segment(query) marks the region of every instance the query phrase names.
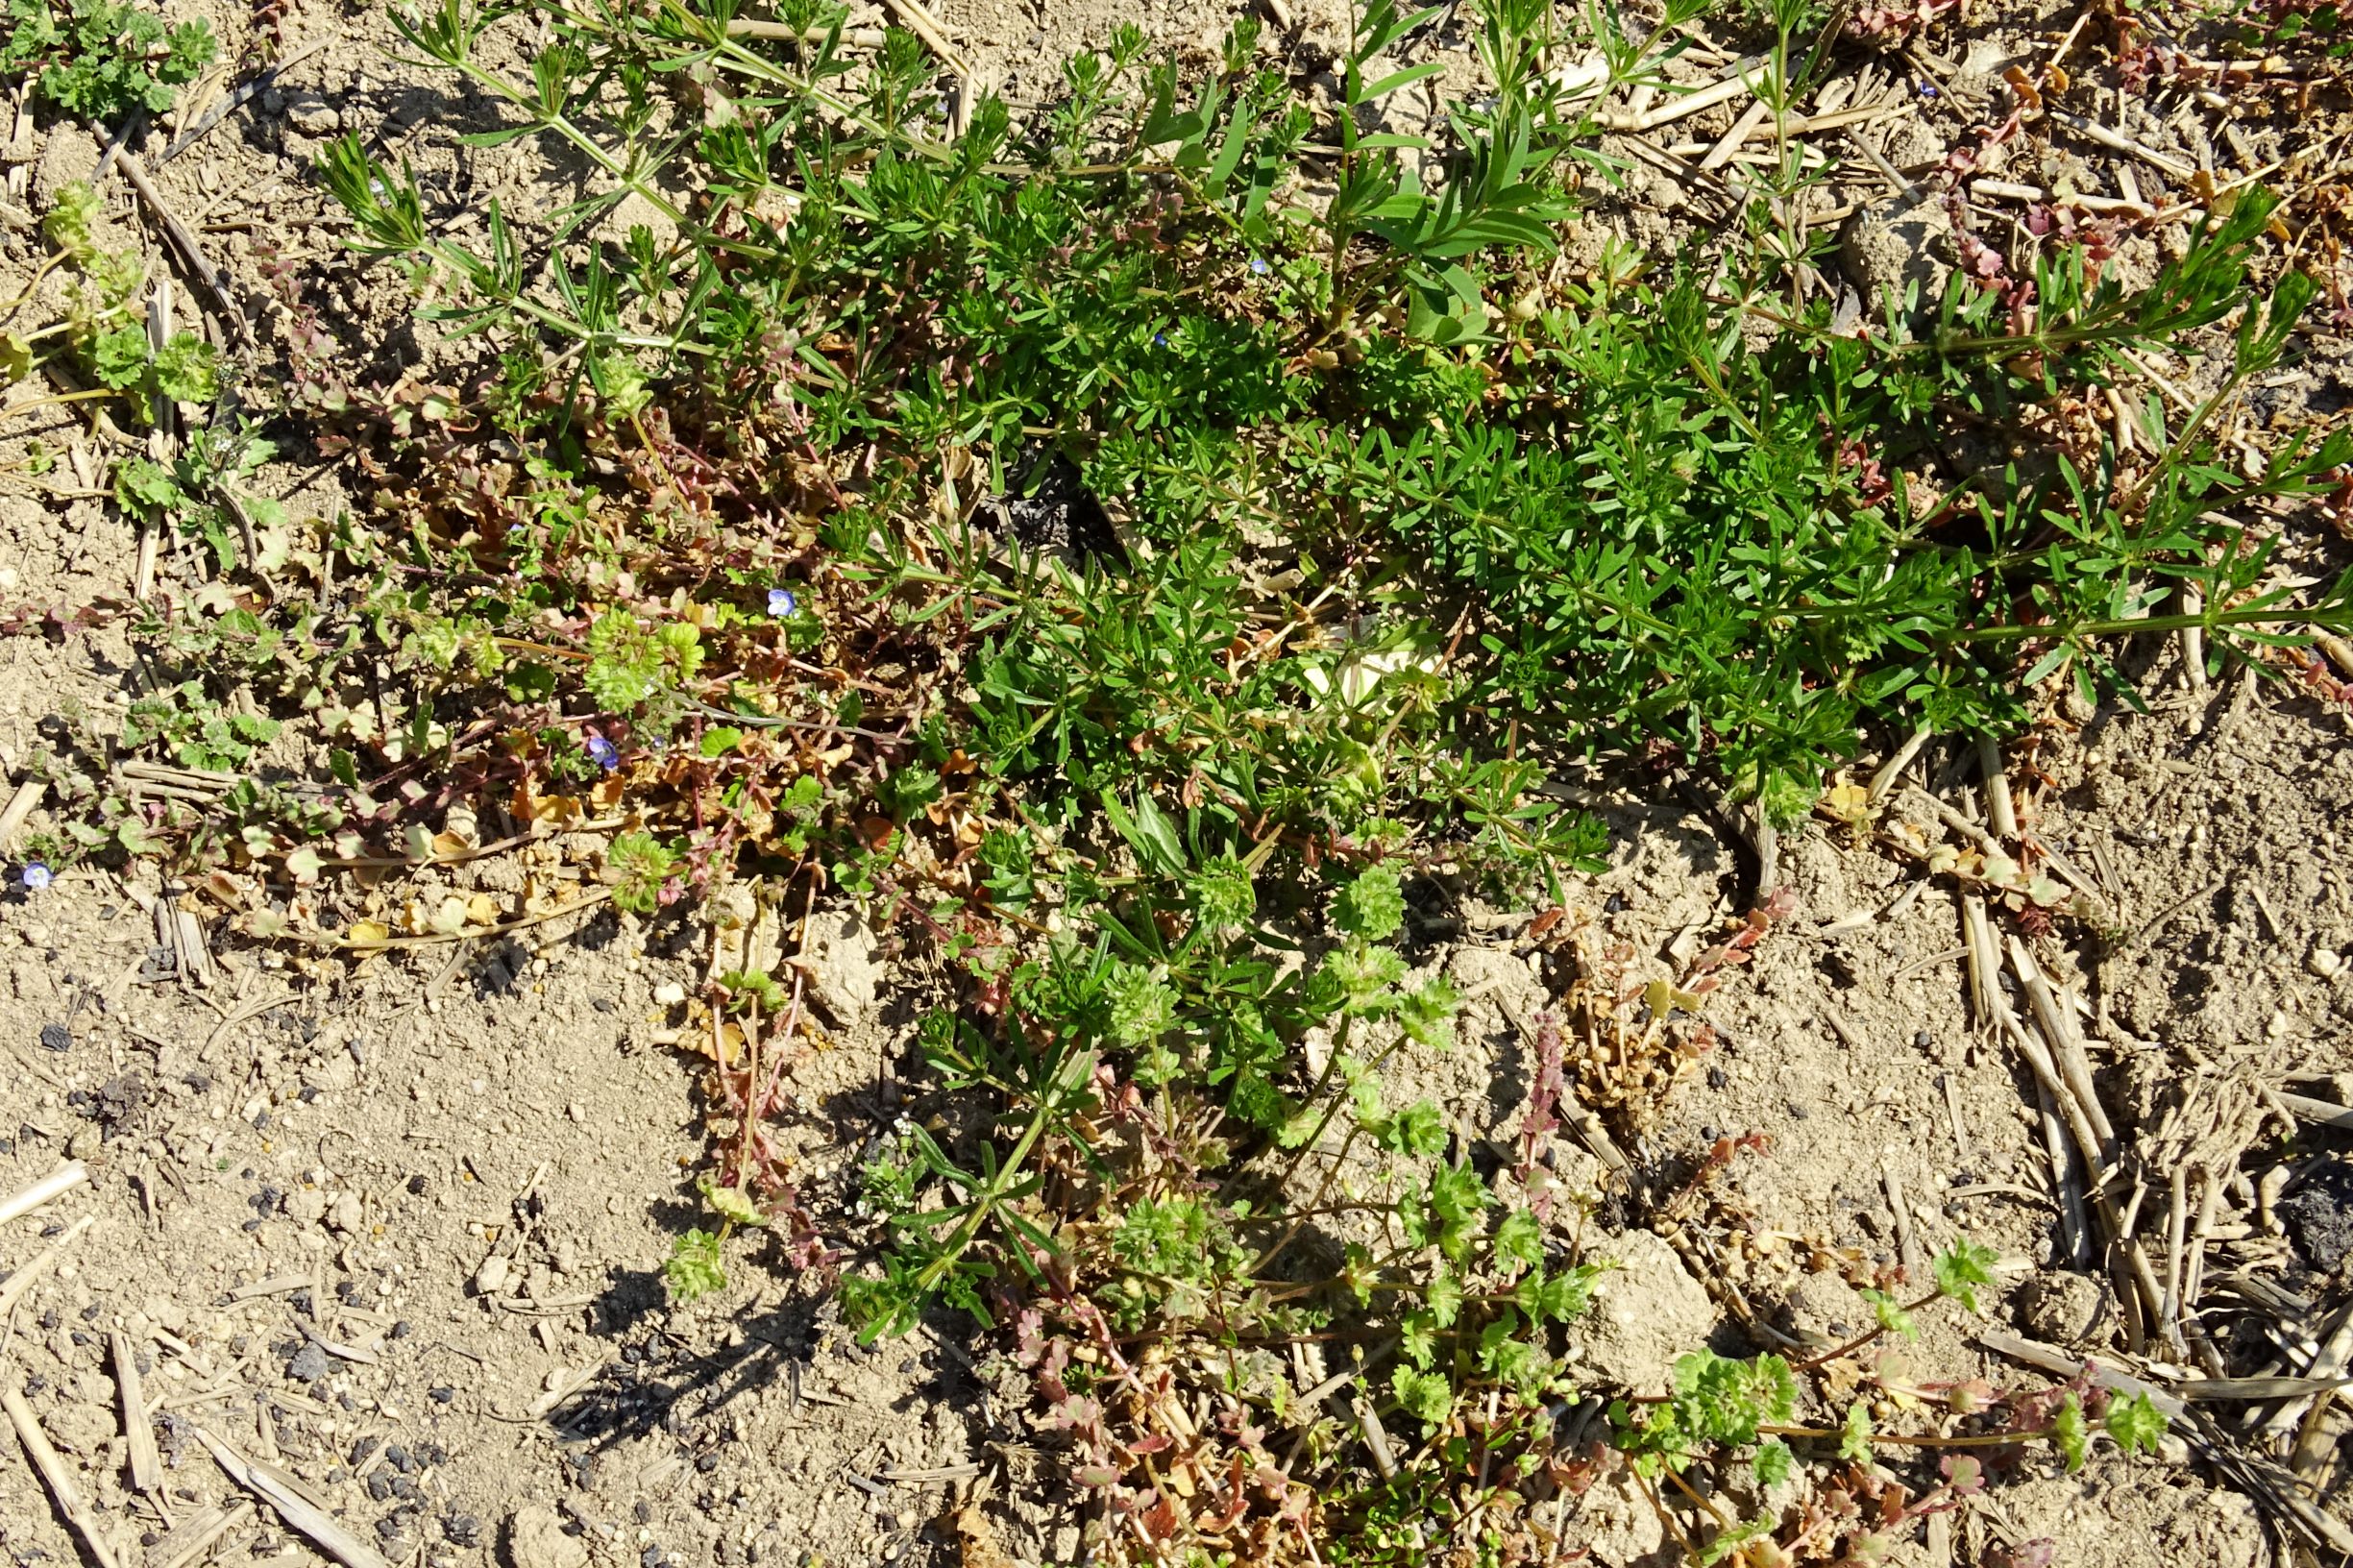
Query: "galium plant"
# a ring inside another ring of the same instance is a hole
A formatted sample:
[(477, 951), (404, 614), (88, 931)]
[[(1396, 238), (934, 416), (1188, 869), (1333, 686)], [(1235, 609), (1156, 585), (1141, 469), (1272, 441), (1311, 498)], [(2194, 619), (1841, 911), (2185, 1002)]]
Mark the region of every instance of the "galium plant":
[[(1607, 92), (1654, 74), (1671, 31), (1635, 38), (1605, 15), (1565, 37), (1551, 6), (1498, 0), (1478, 13), (1480, 61), (1500, 90), (1429, 136), (1367, 128), (1426, 68), (1385, 63), (1435, 12), (1365, 8), (1328, 130), (1259, 60), (1246, 24), (1205, 78), (1158, 62), (1131, 29), (1069, 66), (1066, 99), (1032, 128), (984, 100), (955, 139), (934, 131), (924, 59), (907, 37), (853, 61), (824, 5), (748, 30), (726, 5), (546, 12), (551, 42), (520, 75), (489, 62), (479, 40), (505, 16), (447, 0), (403, 20), (409, 46), (484, 89), (509, 118), (476, 140), (543, 139), (602, 171), (601, 187), (527, 235), (495, 208), (467, 234), (429, 224), (414, 178), (339, 141), (322, 165), (366, 253), (408, 266), (428, 313), (486, 343), (478, 393), (417, 386), (366, 397), (298, 342), (298, 395), (330, 422), (388, 434), (404, 454), (383, 494), (409, 521), (370, 616), (393, 644), (411, 718), (368, 742), (456, 773), (496, 775), (526, 806), (567, 797), (584, 757), (626, 782), (674, 734), (712, 752), (707, 775), (663, 771), (676, 823), (713, 821), (706, 783), (773, 812), (805, 765), (788, 725), (826, 724), (852, 742), (851, 777), (819, 784), (840, 814), (895, 825), (816, 852), (830, 876), (876, 891), (944, 810), (993, 822), (1008, 792), (1037, 789), (1026, 821), (1068, 823), (1124, 785), (1216, 792), (1311, 834), (1397, 816), (1496, 875), (1554, 878), (1595, 852), (1593, 830), (1541, 794), (1546, 753), (1617, 748), (1693, 767), (1789, 820), (1874, 723), (2000, 730), (2021, 723), (2028, 676), (2116, 682), (2107, 644), (2186, 583), (2219, 656), (2344, 605), (2293, 606), (2267, 588), (2267, 551), (2227, 518), (2321, 489), (2348, 444), (2290, 445), (2252, 481), (2206, 460), (2210, 414), (2147, 465), (2061, 424), (2066, 397), (2103, 380), (2120, 346), (2180, 336), (2240, 312), (2266, 199), (2250, 191), (2148, 287), (2129, 291), (2063, 251), (2037, 257), (2031, 307), (1960, 279), (1945, 301), (1848, 327), (1795, 284), (1810, 257), (1761, 244), (1710, 259), (1608, 254), (1581, 280), (1551, 259), (1582, 181), (1604, 178), (1592, 111)], [(1047, 558), (984, 534), (988, 498), (1067, 475), (1119, 512), (1111, 548)], [(905, 646), (908, 670), (977, 669), (972, 683), (918, 680), (898, 720), (874, 692), (810, 674), (879, 634)], [(1947, 482), (1937, 476), (1953, 408), (2047, 444), (2049, 459)], [(2279, 358), (2310, 286), (2290, 282), (2244, 321), (2218, 401)], [(464, 749), (413, 712), (487, 703), (538, 739)], [(724, 880), (748, 846), (732, 824), (687, 852), (693, 887)], [(1803, 76), (1798, 17), (1777, 15), (1777, 81)], [(583, 244), (626, 197), (649, 222)], [(714, 193), (692, 212), (667, 193), (685, 174)], [(699, 119), (657, 86), (691, 72)], [(416, 572), (480, 588), (418, 594)]]

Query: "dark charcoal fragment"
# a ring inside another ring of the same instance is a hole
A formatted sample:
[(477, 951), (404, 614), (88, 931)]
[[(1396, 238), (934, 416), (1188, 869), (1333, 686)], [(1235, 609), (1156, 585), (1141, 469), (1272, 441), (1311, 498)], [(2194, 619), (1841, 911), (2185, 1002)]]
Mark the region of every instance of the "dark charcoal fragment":
[(2334, 1273), (2353, 1252), (2353, 1160), (2336, 1160), (2315, 1168), (2295, 1190), (2280, 1201), (2276, 1209), (2293, 1238), (2315, 1269)]
[(70, 1051), (74, 1043), (72, 1035), (64, 1025), (54, 1022), (42, 1025), (38, 1035), (40, 1045), (53, 1052), (62, 1053)]
[(1009, 490), (995, 503), (1012, 537), (1026, 549), (1117, 558), (1124, 554), (1103, 504), (1087, 489), (1077, 465), (1057, 452), (1031, 458)]
[(150, 1098), (150, 1088), (143, 1075), (135, 1070), (109, 1080), (96, 1091), (92, 1115), (104, 1124), (110, 1137), (135, 1126)]

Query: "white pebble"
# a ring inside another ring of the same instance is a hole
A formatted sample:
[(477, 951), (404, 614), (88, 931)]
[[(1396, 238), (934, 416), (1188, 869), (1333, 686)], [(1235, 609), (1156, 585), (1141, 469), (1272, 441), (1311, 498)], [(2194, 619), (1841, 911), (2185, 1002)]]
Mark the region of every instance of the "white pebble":
[(654, 990), (653, 1001), (660, 1006), (674, 1006), (684, 1003), (687, 994), (684, 986), (674, 981), (665, 983)]

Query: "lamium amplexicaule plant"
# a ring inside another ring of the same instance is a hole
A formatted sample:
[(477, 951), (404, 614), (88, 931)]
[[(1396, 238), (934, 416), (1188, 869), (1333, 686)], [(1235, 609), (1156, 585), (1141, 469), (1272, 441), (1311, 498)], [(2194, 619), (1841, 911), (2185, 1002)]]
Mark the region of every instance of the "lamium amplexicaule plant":
[[(1561, 242), (1619, 177), (1602, 117), (1663, 73), (1703, 0), (1667, 0), (1655, 18), (1517, 0), (1414, 9), (1370, 0), (1321, 85), (1289, 75), (1286, 43), (1244, 17), (1213, 58), (1177, 58), (1123, 25), (1024, 110), (957, 86), (912, 33), (856, 45), (827, 0), (747, 15), (730, 0), (442, 0), (396, 13), (404, 43), (497, 111), (454, 141), (558, 161), (587, 193), (553, 214), (452, 210), (356, 130), (320, 159), (359, 257), (408, 287), (456, 369), (374, 387), (350, 380), (300, 267), (277, 269), (291, 363), (282, 408), (366, 467), (380, 510), (250, 555), (207, 502), (248, 458), (127, 480), (141, 506), (193, 517), (254, 593), (205, 598), (148, 640), (172, 681), (252, 680), (332, 759), (329, 793), (244, 799), (231, 837), (200, 809), (142, 807), (140, 851), (283, 868), (304, 888), (344, 865), (429, 861), (450, 802), (496, 800), (527, 826), (607, 831), (600, 896), (640, 921), (697, 912), (740, 927), (740, 889), (855, 903), (954, 977), (916, 1041), (922, 1066), (857, 1164), (856, 1213), (830, 1235), (765, 1133), (806, 1006), (777, 973), (733, 972), (708, 989), (718, 1165), (668, 1277), (680, 1301), (723, 1290), (752, 1232), (835, 1284), (844, 1318), (868, 1340), (932, 1322), (1022, 1369), (1106, 1557), (1161, 1563), (1551, 1561), (1573, 1549), (1577, 1496), (1622, 1472), (1700, 1561), (1860, 1560), (2041, 1443), (2074, 1467), (2097, 1436), (2150, 1451), (2165, 1424), (2145, 1398), (1916, 1381), (1897, 1345), (1921, 1311), (1978, 1311), (1994, 1260), (1962, 1242), (1906, 1298), (1886, 1280), (1871, 1333), (1803, 1360), (1691, 1347), (1665, 1387), (1605, 1388), (1571, 1354), (1594, 1301), (1622, 1286), (1592, 1249), (1605, 1194), (1556, 1177), (1561, 1017), (1507, 1149), (1409, 1088), (1435, 1053), (1465, 1050), (1437, 937), (1471, 894), (1564, 907), (1607, 841), (1554, 782), (1567, 762), (1631, 758), (1786, 825), (1814, 809), (1830, 772), (1889, 733), (2013, 734), (2051, 685), (2122, 692), (2130, 639), (2194, 627), (2218, 669), (2353, 615), (2342, 585), (2298, 598), (2257, 522), (2339, 484), (2353, 435), (2290, 436), (2251, 468), (2216, 452), (2233, 401), (2288, 358), (2315, 284), (2292, 267), (2252, 283), (2274, 203), (2254, 186), (2216, 200), (2177, 257), (2138, 286), (2057, 236), (1955, 274), (1941, 296), (1841, 302), (1826, 229), (1792, 218), (1823, 176), (1783, 133), (1734, 185), (1743, 219), (1659, 255)], [(110, 389), (228, 407), (194, 349), (130, 354), (120, 267), (93, 250), (75, 196), (49, 222), (86, 303), (67, 335)], [(2215, 391), (2164, 438), (2122, 446), (2081, 400), (2153, 347), (2216, 355)], [(1755, 86), (1778, 124), (1849, 43), (1802, 0), (1769, 0)], [(1460, 33), (1478, 84), (1426, 117), (1398, 110), (1439, 82), (1431, 39)], [(2007, 464), (1955, 472), (1949, 436), (1999, 428)], [(1688, 993), (1637, 985), (1624, 1005), (1654, 1039)], [(317, 936), (361, 949), (395, 940), (390, 920)], [(159, 710), (130, 745), (196, 744)]]

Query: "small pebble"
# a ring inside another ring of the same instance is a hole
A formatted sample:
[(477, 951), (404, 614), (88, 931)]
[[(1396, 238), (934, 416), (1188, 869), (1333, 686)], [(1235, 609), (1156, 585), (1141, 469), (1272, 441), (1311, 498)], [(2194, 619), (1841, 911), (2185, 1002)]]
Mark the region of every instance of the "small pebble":
[(511, 1265), (506, 1258), (494, 1254), (484, 1260), (478, 1269), (473, 1283), (478, 1293), (486, 1296), (498, 1295), (503, 1291), (511, 1277)]
[(73, 1039), (69, 1030), (61, 1024), (48, 1023), (41, 1027), (38, 1038), (41, 1045), (52, 1052), (64, 1053), (72, 1048)]
[(653, 999), (656, 1004), (667, 1007), (682, 1004), (686, 999), (687, 993), (683, 985), (674, 981), (665, 983), (654, 990)]

